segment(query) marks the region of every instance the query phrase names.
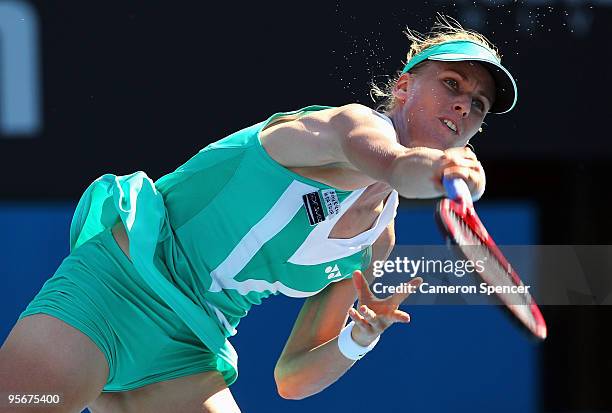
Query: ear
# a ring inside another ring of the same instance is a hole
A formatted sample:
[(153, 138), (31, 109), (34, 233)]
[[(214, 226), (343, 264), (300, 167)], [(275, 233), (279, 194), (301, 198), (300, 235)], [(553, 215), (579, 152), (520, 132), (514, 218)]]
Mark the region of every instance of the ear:
[(415, 79), (413, 74), (408, 72), (401, 75), (394, 86), (392, 92), (393, 95), (398, 102), (405, 103), (408, 98), (411, 89), (413, 85)]

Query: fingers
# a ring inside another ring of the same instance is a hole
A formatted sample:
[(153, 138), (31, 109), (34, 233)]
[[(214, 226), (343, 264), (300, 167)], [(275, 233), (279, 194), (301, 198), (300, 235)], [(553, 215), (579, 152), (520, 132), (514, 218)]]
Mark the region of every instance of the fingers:
[(477, 170), (483, 167), (477, 159), (461, 158), (445, 158), (440, 161), (439, 168), (443, 171), (451, 167), (458, 167), (469, 168)]
[(443, 173), (443, 177), (447, 179), (459, 178), (464, 180), (469, 185), (475, 183), (474, 181), (478, 179), (478, 172), (473, 169), (469, 168), (459, 167), (456, 166), (445, 169)]
[(438, 168), (442, 170), (452, 166), (460, 166), (468, 168), (473, 168), (477, 169), (482, 167), (476, 156), (473, 151), (469, 148), (465, 147), (466, 148), (452, 148), (445, 151), (438, 161)]
[(375, 298), (369, 287), (367, 281), (360, 270), (353, 271), (353, 284), (357, 292), (358, 296), (359, 302), (368, 302)]
[(465, 146), (467, 147), (462, 147), (450, 148), (444, 151), (445, 156), (453, 158), (456, 157), (463, 158), (467, 158), (475, 160), (477, 160), (476, 154), (475, 154), (469, 146)]
[(465, 180), (469, 187), (472, 194), (478, 194), (484, 190), (485, 182), (485, 176), (483, 167), (472, 150), (467, 148), (453, 148), (446, 150), (440, 158), (436, 161), (433, 178), (436, 187), (443, 193), (443, 189), (441, 183), (443, 177), (450, 178), (459, 178)]
[(397, 309), (401, 302), (407, 298), (410, 294), (410, 290), (414, 291), (423, 281), (419, 276), (408, 283), (413, 287), (397, 293), (383, 300), (377, 299), (372, 293), (366, 280), (361, 271), (357, 270), (353, 272), (353, 283), (357, 291), (359, 299), (359, 305), (357, 309), (351, 307), (348, 312), (349, 316), (361, 329), (367, 336), (375, 336), (380, 334), (395, 322), (406, 323), (410, 322), (410, 316), (406, 313)]
[(358, 309), (360, 315), (364, 318), (366, 322), (377, 330), (381, 332), (386, 328), (382, 318), (378, 316), (372, 309), (365, 305), (360, 305)]
[(393, 322), (388, 322), (382, 317), (378, 315), (371, 309), (365, 305), (360, 305), (357, 309), (353, 308), (349, 309), (349, 315), (356, 323), (360, 324), (367, 333), (373, 335), (379, 335)]
[(356, 309), (351, 307), (348, 313), (350, 318), (363, 330), (369, 335), (376, 336), (376, 331), (373, 326), (369, 323), (363, 315), (359, 313)]
[(417, 291), (418, 287), (422, 284), (423, 280), (421, 277), (416, 277), (407, 284), (412, 287), (401, 290), (390, 296), (385, 299), (387, 305), (392, 308), (397, 308), (412, 292)]
[(468, 186), (473, 198), (478, 199), (484, 191), (486, 180), (483, 168), (467, 168), (455, 166), (445, 169), (443, 173), (443, 176), (448, 179), (458, 178), (464, 180)]
[[(442, 177), (449, 179), (456, 178), (462, 179), (467, 183), (472, 195), (478, 194), (484, 191), (484, 188), (486, 179), (483, 167), (480, 162), (474, 159), (460, 158), (462, 159), (452, 159), (448, 158), (441, 161), (438, 166), (437, 173), (440, 173), (439, 178), (441, 183)], [(442, 189), (439, 185), (438, 189)]]
[(358, 296), (358, 299), (361, 303), (362, 299), (362, 288), (363, 280), (361, 276), (361, 272), (357, 270), (353, 272), (352, 281)]
[(409, 323), (411, 319), (409, 314), (400, 310), (395, 310), (393, 314), (394, 319), (398, 322), (405, 323)]
[(383, 333), (388, 327), (397, 322), (402, 323), (410, 323), (410, 315), (402, 311), (398, 310), (382, 315), (378, 315), (371, 309), (364, 305), (360, 305), (358, 309), (350, 308), (348, 313), (350, 318), (352, 319), (359, 328), (358, 329), (360, 336), (364, 334), (371, 339)]

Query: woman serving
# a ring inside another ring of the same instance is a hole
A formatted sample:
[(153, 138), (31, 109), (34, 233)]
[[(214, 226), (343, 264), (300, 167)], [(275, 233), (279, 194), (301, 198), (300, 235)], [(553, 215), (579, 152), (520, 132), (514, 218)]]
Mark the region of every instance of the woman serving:
[[(482, 36), (455, 26), (440, 24), (425, 38), (408, 33), (412, 43), (405, 67), (379, 94), (387, 97), (382, 114), (357, 103), (339, 107), (309, 106), (296, 111), (279, 113), (207, 146), (176, 170), (153, 182), (142, 172), (126, 176), (104, 175), (90, 185), (80, 200), (71, 225), (71, 252), (23, 313), (0, 351), (0, 366), (12, 376), (0, 375), (0, 387), (19, 394), (36, 391), (62, 393), (64, 403), (55, 411), (73, 411), (88, 406), (92, 412), (145, 411), (239, 412), (228, 386), (237, 379), (237, 356), (228, 339), (251, 307), (274, 293), (306, 298), (274, 371), (279, 395), (296, 400), (319, 392), (334, 382), (375, 346), (382, 334), (391, 324), (409, 322), (410, 316), (397, 308), (409, 293), (399, 293), (382, 300), (375, 298), (367, 285), (372, 280), (371, 261), (387, 259), (394, 245), (393, 221), (399, 198), (434, 198), (443, 195), (442, 176), (465, 179), (475, 200), (485, 191), (485, 176), (481, 165), (467, 144), (480, 128), (487, 113), (507, 113), (516, 103), (516, 86), (492, 45)], [(410, 284), (417, 286), (422, 280), (416, 277)]]

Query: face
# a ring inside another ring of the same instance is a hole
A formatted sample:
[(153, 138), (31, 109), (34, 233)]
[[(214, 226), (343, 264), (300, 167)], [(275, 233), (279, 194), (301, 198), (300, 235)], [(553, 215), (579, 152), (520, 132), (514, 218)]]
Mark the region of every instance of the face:
[(407, 73), (401, 76), (396, 85), (393, 92), (398, 103), (391, 114), (402, 145), (409, 147), (423, 146), (443, 150), (453, 147), (464, 147), (471, 137), (475, 135), (481, 126), (484, 118), (493, 103), (495, 92), (495, 83), (488, 70), (478, 62), (449, 62), (427, 61), (414, 73)]

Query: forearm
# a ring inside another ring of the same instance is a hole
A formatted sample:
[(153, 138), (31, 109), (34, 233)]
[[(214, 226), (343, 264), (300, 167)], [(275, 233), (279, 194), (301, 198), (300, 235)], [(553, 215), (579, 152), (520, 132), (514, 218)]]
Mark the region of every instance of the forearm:
[(348, 371), (355, 362), (343, 356), (338, 347), (338, 339), (337, 337), (308, 351), (297, 353), (279, 363), (275, 370), (275, 374), (279, 393), (282, 397), (292, 399), (301, 399), (318, 393), (333, 383)]
[[(287, 354), (283, 354), (275, 369), (275, 377), (279, 393), (282, 397), (292, 399), (301, 399), (318, 393), (336, 381), (352, 367), (355, 361), (347, 358), (340, 352), (337, 335), (331, 339), (311, 348), (307, 348)], [(393, 223), (387, 229), (373, 246), (373, 259), (379, 260), (388, 258), (394, 244)], [(368, 282), (373, 281), (373, 268), (371, 264), (363, 274)], [(338, 320), (337, 331), (346, 324), (347, 319), (345, 315), (341, 320)], [(357, 343), (365, 348), (371, 341), (366, 341)], [(352, 304), (358, 296), (352, 293), (350, 301)]]
[[(339, 379), (356, 362), (344, 356), (340, 351), (338, 345), (338, 335), (347, 322), (347, 310), (352, 307), (358, 295), (352, 280), (344, 280), (331, 285), (323, 291), (307, 300), (301, 310), (291, 335), (276, 366), (274, 373), (279, 394), (284, 398), (299, 399), (318, 393)], [(372, 261), (387, 259), (395, 244), (394, 223), (391, 222), (372, 246)], [(373, 280), (373, 267), (371, 264), (364, 273), (367, 283)], [(367, 346), (371, 341), (355, 341), (362, 346)]]

